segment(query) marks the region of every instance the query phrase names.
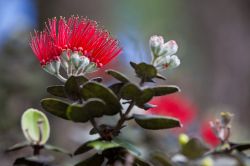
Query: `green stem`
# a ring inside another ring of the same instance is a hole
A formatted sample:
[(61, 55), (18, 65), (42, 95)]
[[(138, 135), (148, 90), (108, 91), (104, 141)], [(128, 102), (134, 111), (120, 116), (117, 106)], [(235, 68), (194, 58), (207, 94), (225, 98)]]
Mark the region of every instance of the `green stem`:
[(122, 114), (120, 119), (117, 124), (114, 130), (115, 131), (119, 131), (121, 127), (122, 127), (124, 122), (129, 118), (127, 117), (130, 112), (134, 106), (136, 104), (134, 103), (136, 102), (132, 101), (124, 114)]
[(97, 132), (100, 136), (101, 137), (103, 137), (102, 133), (100, 131), (96, 122), (94, 118), (91, 118), (90, 121), (93, 127)]

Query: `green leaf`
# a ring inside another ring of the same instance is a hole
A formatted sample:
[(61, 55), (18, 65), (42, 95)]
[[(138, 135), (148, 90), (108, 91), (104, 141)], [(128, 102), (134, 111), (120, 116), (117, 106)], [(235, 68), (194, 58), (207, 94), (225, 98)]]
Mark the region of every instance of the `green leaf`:
[(149, 110), (147, 109), (158, 107), (155, 105), (153, 105), (149, 103), (146, 103), (141, 106), (139, 107), (145, 110)]
[(166, 78), (158, 73), (156, 76), (156, 78), (164, 80), (166, 80)]
[(158, 165), (167, 166), (173, 166), (174, 164), (172, 162), (170, 157), (163, 153), (159, 152), (155, 152), (151, 154), (153, 160), (156, 161), (158, 161), (156, 162), (160, 164)]
[(121, 90), (121, 97), (126, 100), (132, 100), (134, 101), (141, 96), (142, 92), (138, 86), (132, 83), (128, 83), (124, 85)]
[(130, 64), (134, 69), (136, 73), (137, 76), (142, 79), (143, 82), (155, 82), (152, 79), (156, 77), (157, 77), (157, 70), (153, 65), (144, 63), (144, 62), (137, 64), (133, 62), (130, 62)]
[(80, 93), (80, 89), (83, 84), (89, 80), (83, 76), (71, 76), (67, 81), (65, 84), (65, 91), (68, 97), (73, 100), (79, 100), (81, 97)]
[(24, 157), (16, 159), (13, 165), (16, 166), (52, 166), (49, 164), (47, 164), (54, 160), (54, 158), (50, 156), (40, 156), (42, 155), (38, 156)]
[(120, 81), (124, 83), (130, 82), (129, 81), (129, 79), (123, 74), (117, 71), (113, 70), (109, 69), (111, 70), (106, 70), (106, 73), (110, 75)]
[(113, 141), (120, 145), (122, 147), (128, 150), (138, 156), (141, 155), (140, 151), (133, 145), (127, 141), (116, 137), (116, 138), (113, 139)]
[(93, 98), (87, 101), (82, 105), (78, 105), (80, 104), (75, 105), (73, 104), (68, 107), (67, 111), (67, 115), (68, 119), (72, 120), (75, 122), (86, 122), (91, 119), (96, 117), (100, 117), (103, 116), (105, 109), (105, 104), (102, 100)]
[(53, 151), (66, 154), (70, 156), (72, 156), (72, 154), (64, 149), (59, 147), (57, 147), (53, 145), (45, 144), (44, 147), (47, 151), (48, 150)]
[(96, 82), (89, 82), (85, 84), (84, 84), (81, 90), (81, 96), (86, 100), (92, 98), (98, 98), (102, 100), (106, 103), (105, 110), (105, 115), (114, 115), (118, 113), (121, 109), (121, 105), (117, 97), (112, 91), (101, 84)]
[(94, 148), (87, 145), (90, 144), (88, 143), (99, 140), (101, 139), (98, 139), (94, 140), (88, 141), (83, 144), (79, 147), (78, 147), (74, 153), (74, 155), (77, 155), (82, 154)]
[(31, 142), (26, 141), (24, 142), (18, 143), (10, 147), (5, 151), (7, 152), (16, 151), (27, 147), (32, 145), (29, 143)]
[(95, 154), (91, 157), (87, 159), (76, 164), (75, 166), (101, 166), (104, 161), (104, 157), (103, 156), (96, 153), (97, 154)]
[(135, 101), (135, 104), (140, 107), (143, 107), (144, 104), (148, 102), (153, 98), (154, 94), (154, 90), (150, 88), (147, 88), (142, 90), (136, 85), (132, 83), (128, 83), (124, 85), (121, 90), (121, 96), (123, 99)]
[(114, 94), (116, 94), (118, 98), (122, 97), (120, 96), (120, 92), (122, 88), (125, 84), (126, 83), (116, 83), (111, 85), (110, 84), (109, 89), (111, 89), (112, 90)]
[(103, 81), (102, 77), (94, 77), (96, 78), (92, 78), (90, 81), (98, 82), (102, 82)]
[(189, 140), (189, 142), (182, 146), (182, 154), (191, 159), (196, 159), (200, 157), (206, 152), (209, 150), (199, 139), (193, 138)]
[(42, 112), (38, 110), (31, 108), (30, 108), (23, 113), (21, 120), (21, 125), (23, 132), (23, 133), (28, 141), (33, 144), (33, 143), (37, 143), (41, 145), (46, 143), (49, 138), (50, 134), (50, 127), (49, 122), (45, 114)]
[(154, 95), (154, 91), (150, 88), (146, 88), (148, 89), (144, 89), (141, 94), (140, 97), (135, 100), (136, 101), (136, 105), (141, 106), (148, 102), (152, 99)]
[(137, 114), (133, 114), (133, 116), (137, 124), (143, 128), (146, 129), (156, 130), (161, 129), (166, 129), (178, 127), (181, 127), (180, 121), (174, 118), (163, 116), (151, 115)]
[(245, 151), (250, 149), (250, 143), (244, 143), (240, 144), (238, 143), (234, 143), (230, 142), (230, 146), (231, 146), (230, 150), (236, 150), (240, 152)]
[(174, 93), (177, 92), (181, 91), (180, 90), (177, 86), (156, 86), (158, 87), (154, 87), (152, 88), (154, 92), (154, 96), (161, 96)]
[(117, 143), (113, 141), (97, 140), (95, 141), (93, 141), (89, 142), (87, 146), (94, 148), (94, 149), (102, 151), (107, 149), (116, 148), (114, 147), (119, 147), (121, 146)]
[(69, 105), (69, 104), (62, 101), (58, 99), (51, 98), (47, 98), (42, 100), (41, 99), (41, 104), (45, 111), (46, 111), (54, 115), (62, 118), (68, 120), (66, 113), (67, 109)]
[(47, 88), (47, 92), (55, 96), (65, 98), (67, 97), (64, 90), (64, 86), (60, 85), (54, 85), (56, 86), (52, 86)]
[(152, 165), (148, 163), (140, 158), (135, 156), (134, 159), (134, 163), (132, 164), (135, 164), (137, 166), (150, 166)]

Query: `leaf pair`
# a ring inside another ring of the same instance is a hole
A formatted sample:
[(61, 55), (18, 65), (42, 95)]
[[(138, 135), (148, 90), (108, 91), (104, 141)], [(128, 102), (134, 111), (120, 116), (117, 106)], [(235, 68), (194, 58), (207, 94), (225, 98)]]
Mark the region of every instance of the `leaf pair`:
[(142, 107), (148, 102), (155, 96), (161, 96), (177, 92), (179, 91), (179, 88), (175, 86), (161, 86), (149, 88), (142, 89), (140, 88), (136, 85), (132, 83), (126, 83), (121, 89), (120, 94), (123, 99), (130, 100), (134, 101), (137, 106)]

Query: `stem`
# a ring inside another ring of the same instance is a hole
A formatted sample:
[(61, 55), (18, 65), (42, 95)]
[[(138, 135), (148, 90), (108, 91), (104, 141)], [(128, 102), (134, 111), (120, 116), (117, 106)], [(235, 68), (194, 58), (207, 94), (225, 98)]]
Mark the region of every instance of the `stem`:
[(33, 155), (35, 156), (40, 154), (40, 151), (42, 147), (38, 145), (34, 145), (33, 148)]
[(100, 131), (96, 122), (94, 118), (91, 118), (90, 121), (92, 125), (97, 132), (101, 137), (103, 137), (102, 133)]
[(118, 122), (114, 130), (114, 131), (118, 131), (122, 126), (124, 122), (128, 119), (127, 117), (130, 112), (134, 106), (136, 104), (134, 103), (136, 102), (132, 101), (124, 114), (121, 115), (121, 118)]
[(62, 81), (64, 83), (68, 80), (63, 77), (63, 76), (58, 73), (55, 75), (60, 81)]

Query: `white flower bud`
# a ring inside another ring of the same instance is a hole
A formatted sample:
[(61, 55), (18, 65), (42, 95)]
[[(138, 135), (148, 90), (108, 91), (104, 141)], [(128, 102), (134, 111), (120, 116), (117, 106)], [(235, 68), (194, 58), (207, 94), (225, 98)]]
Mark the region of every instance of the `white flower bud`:
[(77, 70), (78, 66), (79, 67), (81, 62), (79, 61), (81, 61), (80, 56), (78, 52), (73, 52), (70, 57), (71, 62)]
[(154, 48), (162, 46), (164, 43), (164, 38), (161, 36), (153, 35), (155, 36), (151, 36), (149, 41), (151, 49), (152, 48)]
[(180, 60), (176, 55), (172, 55), (174, 56), (171, 56), (169, 66), (170, 70), (171, 69), (178, 67), (180, 64)]
[(178, 51), (178, 47), (177, 43), (173, 40), (171, 40), (163, 44), (160, 50), (159, 55), (160, 56), (172, 55), (176, 53)]

